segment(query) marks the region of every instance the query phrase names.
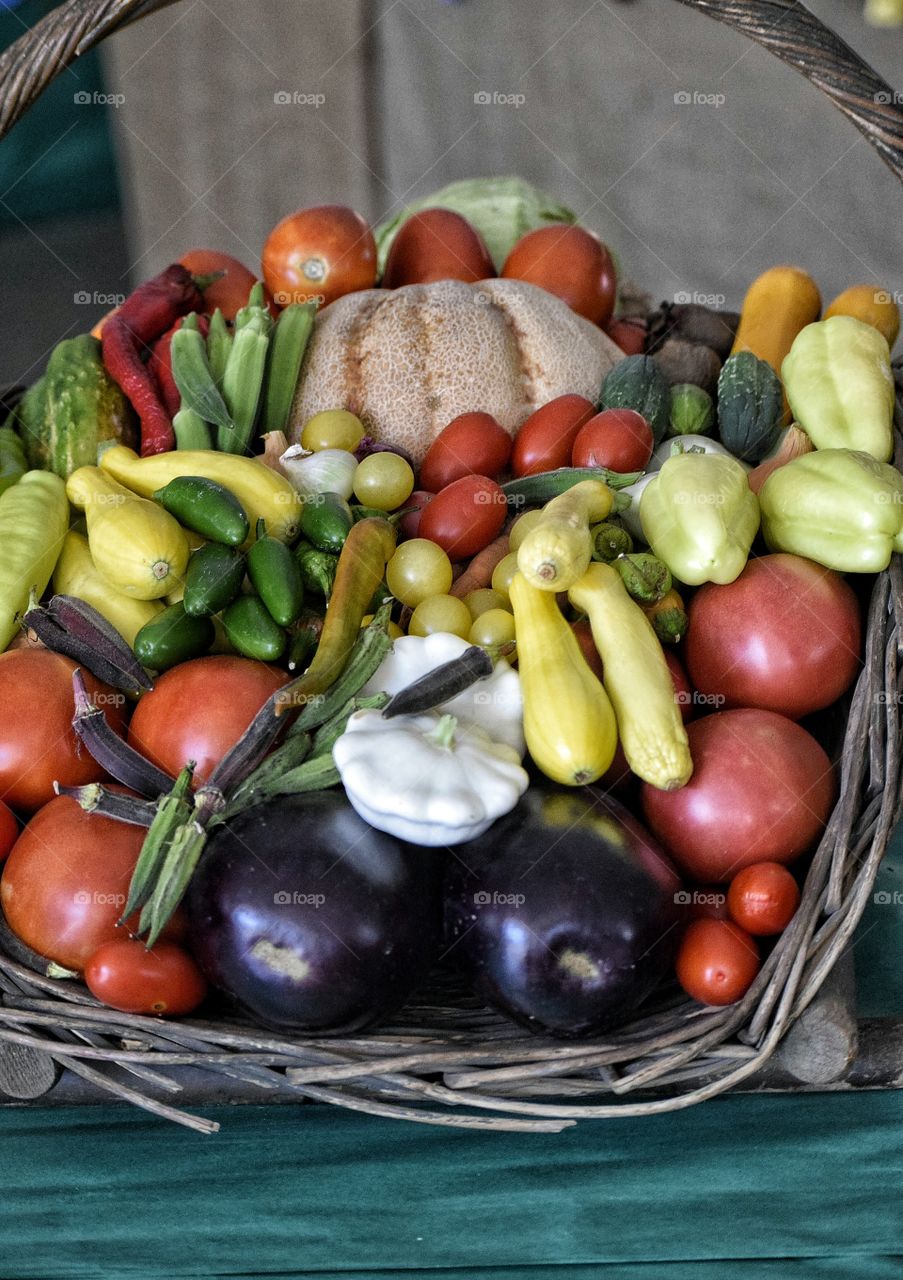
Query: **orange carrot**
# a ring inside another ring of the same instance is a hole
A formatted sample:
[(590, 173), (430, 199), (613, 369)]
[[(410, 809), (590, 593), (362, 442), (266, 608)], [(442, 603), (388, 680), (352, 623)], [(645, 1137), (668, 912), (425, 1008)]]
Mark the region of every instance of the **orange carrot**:
[(449, 593), (455, 597), (462, 598), (473, 591), (489, 587), (496, 567), (509, 552), (508, 534), (502, 534), (490, 543), (473, 558), (458, 578), (453, 583)]

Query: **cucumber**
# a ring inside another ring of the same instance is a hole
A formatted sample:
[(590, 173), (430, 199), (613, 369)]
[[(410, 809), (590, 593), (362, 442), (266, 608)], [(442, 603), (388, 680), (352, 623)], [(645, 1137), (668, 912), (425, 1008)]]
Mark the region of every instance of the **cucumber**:
[(287, 641), (286, 633), (275, 622), (261, 599), (254, 595), (242, 595), (226, 608), (221, 615), (224, 629), (230, 642), (237, 652), (247, 657), (269, 662), (278, 660), (284, 652)]
[(248, 576), (274, 622), (283, 627), (291, 625), (300, 615), (304, 600), (304, 584), (297, 560), (285, 544), (266, 535), (264, 521), (259, 521), (258, 526), (258, 537), (248, 554)]
[(776, 444), (780, 432), (784, 411), (782, 385), (771, 366), (748, 351), (740, 351), (731, 356), (725, 363), (719, 375), (717, 409), (719, 435), (724, 446), (737, 457), (746, 462), (757, 462), (764, 458)]
[(211, 542), (198, 549), (190, 558), (186, 575), (183, 603), (187, 614), (194, 617), (201, 617), (217, 613), (233, 601), (240, 591), (246, 570), (246, 563), (242, 554), (236, 549), (219, 543)]
[(234, 494), (217, 482), (203, 477), (186, 475), (174, 478), (164, 487), (155, 491), (152, 496), (183, 525), (212, 541), (232, 546), (240, 546), (249, 538), (250, 524), (244, 508)]
[(17, 482), (24, 474), (28, 468), (24, 447), (16, 431), (11, 426), (5, 425), (0, 428), (0, 494)]
[(155, 671), (163, 671), (180, 663), (206, 654), (213, 643), (215, 634), (214, 624), (210, 618), (190, 616), (181, 602), (163, 610), (141, 628), (135, 637), (134, 650), (140, 662)]
[[(301, 520), (301, 534), (317, 549), (332, 553), (339, 553), (355, 519), (352, 509), (346, 500), (338, 493), (325, 492), (306, 497)], [(379, 512), (380, 517), (386, 519), (386, 513)]]
[(603, 481), (613, 490), (624, 488), (634, 483), (642, 473), (617, 473), (601, 467), (564, 467), (511, 480), (500, 486), (509, 504), (517, 507), (540, 506), (563, 493), (582, 481), (593, 479)]

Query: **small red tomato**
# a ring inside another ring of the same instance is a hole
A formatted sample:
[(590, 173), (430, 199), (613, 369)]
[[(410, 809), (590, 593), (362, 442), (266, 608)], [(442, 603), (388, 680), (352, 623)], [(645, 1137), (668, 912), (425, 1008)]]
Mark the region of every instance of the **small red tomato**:
[(512, 438), (491, 414), (480, 412), (470, 412), (457, 416), (439, 434), (429, 448), (421, 466), (419, 480), (424, 489), (436, 493), (461, 477), (474, 474), (496, 477), (506, 466), (511, 455)]
[(18, 824), (13, 812), (0, 800), (0, 861), (6, 858), (18, 838)]
[(444, 549), (451, 560), (462, 560), (474, 556), (498, 536), (507, 516), (507, 500), (499, 485), (486, 476), (470, 475), (461, 478), (442, 490), (422, 512), (418, 536), (432, 541)]
[(784, 866), (774, 862), (761, 862), (746, 867), (735, 876), (729, 887), (727, 901), (729, 912), (735, 923), (753, 935), (766, 936), (780, 933), (789, 923), (796, 911), (800, 900), (799, 886), (793, 876)]
[(672, 649), (667, 646), (663, 646), (664, 657), (671, 674), (675, 697), (683, 722), (686, 723), (693, 719), (695, 713), (694, 702), (694, 692), (682, 663)]
[(319, 298), (324, 306), (343, 294), (374, 287), (377, 267), (376, 245), (371, 230), (363, 218), (350, 208), (340, 205), (322, 205), (299, 210), (280, 221), (270, 233), (264, 245), (262, 266), (266, 286), (280, 306)]
[(654, 448), (654, 437), (650, 426), (638, 412), (627, 409), (607, 409), (595, 415), (582, 426), (574, 442), (571, 461), (574, 467), (604, 467), (616, 472), (625, 473), (645, 470)]
[(206, 995), (207, 984), (192, 956), (181, 947), (171, 942), (158, 942), (149, 951), (141, 940), (124, 938), (103, 944), (90, 957), (84, 971), (85, 982), (93, 995), (110, 1007), (125, 1013), (176, 1016), (190, 1013), (200, 1005)]
[(414, 508), (398, 521), (398, 527), (401, 538), (417, 538), (422, 511), (434, 499), (435, 493), (420, 489), (414, 490), (403, 505), (404, 509)]
[[(230, 255), (214, 250), (196, 249), (182, 255), (179, 261), (195, 276), (218, 275), (203, 291), (203, 311), (210, 316), (218, 307), (228, 321), (233, 321), (239, 309), (246, 305), (250, 291), (257, 282), (257, 277), (239, 261)], [(270, 310), (275, 316), (279, 312), (270, 302)]]
[(581, 428), (596, 412), (595, 405), (585, 397), (574, 394), (567, 394), (555, 398), (532, 413), (521, 426), (515, 439), (511, 459), (514, 476), (522, 477), (570, 465), (574, 442)]
[(605, 332), (621, 349), (627, 355), (644, 354), (647, 334), (646, 326), (643, 321), (636, 317), (626, 317), (611, 321), (606, 328)]
[(502, 277), (522, 280), (538, 286), (559, 297), (576, 312), (593, 323), (603, 327), (609, 322), (613, 311), (617, 289), (615, 267), (609, 251), (599, 238), (584, 228), (575, 225), (553, 224), (536, 229), (524, 235), (509, 252), (501, 272)]
[(704, 1004), (720, 1006), (734, 1003), (746, 993), (759, 971), (760, 959), (756, 943), (750, 935), (731, 921), (719, 919), (703, 918), (691, 922), (679, 947), (676, 964), (678, 980), (688, 995)]
[(424, 210), (409, 217), (396, 234), (387, 258), (382, 283), (387, 288), (451, 279), (472, 283), (495, 276), (495, 269), (485, 242), (470, 222), (452, 210), (437, 207)]

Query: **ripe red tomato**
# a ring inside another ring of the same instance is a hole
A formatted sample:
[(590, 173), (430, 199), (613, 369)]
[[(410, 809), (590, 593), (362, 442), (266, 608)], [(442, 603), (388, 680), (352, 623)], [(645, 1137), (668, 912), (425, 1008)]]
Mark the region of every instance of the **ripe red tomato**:
[(452, 210), (437, 207), (421, 211), (408, 218), (397, 233), (388, 255), (382, 281), (384, 287), (395, 288), (411, 284), (451, 279), (472, 283), (495, 276), (494, 265), (483, 238), (468, 220)]
[(229, 748), (233, 746), (269, 697), (290, 679), (285, 672), (247, 658), (217, 655), (186, 662), (170, 669), (158, 679), (153, 690), (141, 698), (132, 718), (129, 731), (129, 742), (165, 771), (175, 777), (188, 760), (196, 760), (195, 780), (204, 780)]
[(734, 878), (728, 890), (727, 903), (729, 912), (735, 923), (753, 935), (766, 936), (780, 933), (789, 923), (799, 906), (800, 892), (796, 881), (786, 867), (775, 862), (761, 862), (745, 867)]
[(646, 326), (643, 321), (636, 317), (616, 319), (608, 323), (605, 332), (621, 349), (627, 355), (644, 354), (647, 334)]
[(458, 416), (445, 427), (432, 443), (421, 466), (419, 480), (424, 489), (436, 493), (461, 477), (474, 474), (496, 477), (506, 466), (511, 455), (512, 438), (491, 414), (480, 412), (470, 412)]
[(555, 398), (532, 413), (521, 426), (514, 441), (511, 462), (514, 475), (520, 477), (534, 474), (570, 465), (574, 442), (581, 428), (597, 412), (594, 404), (584, 396), (567, 394)]
[(747, 992), (762, 965), (754, 938), (730, 921), (719, 919), (697, 919), (690, 924), (679, 947), (676, 964), (678, 980), (688, 995), (704, 1004), (720, 1006), (734, 1003)]
[(607, 325), (613, 312), (617, 289), (615, 266), (608, 249), (594, 234), (579, 226), (564, 224), (552, 224), (530, 231), (517, 242), (507, 256), (501, 272), (502, 277), (522, 280), (543, 288), (562, 299), (576, 312), (595, 324), (603, 327)]
[(695, 713), (693, 689), (683, 665), (674, 651), (667, 644), (663, 649), (664, 658), (671, 674), (675, 696), (682, 719), (685, 724), (693, 719)]
[(422, 511), (433, 499), (435, 494), (422, 489), (418, 489), (413, 492), (404, 504), (404, 509), (415, 508), (398, 521), (398, 527), (401, 537), (405, 539), (417, 538)]
[(489, 478), (481, 475), (467, 475), (447, 486), (426, 506), (421, 515), (418, 536), (433, 541), (445, 550), (451, 560), (462, 560), (475, 555), (497, 537), (507, 517), (507, 500), (499, 485)]
[(858, 603), (850, 586), (836, 573), (799, 556), (781, 553), (752, 559), (733, 584), (705, 584), (692, 596), (685, 658), (693, 683), (701, 693), (723, 696), (726, 706), (748, 706), (771, 710), (796, 719), (831, 704), (848, 688), (860, 669), (861, 625)]
[(16, 841), (19, 833), (18, 824), (14, 814), (6, 805), (0, 802), (0, 861), (6, 858)]
[[(0, 655), (0, 798), (12, 808), (30, 814), (54, 797), (53, 782), (74, 786), (104, 779), (108, 776), (81, 744), (71, 725), (74, 712), (72, 676), (77, 664), (47, 649), (14, 649)], [(120, 733), (125, 728), (124, 696), (83, 671), (90, 697), (105, 710), (108, 721)]]
[(836, 792), (829, 758), (817, 741), (798, 724), (773, 712), (741, 708), (708, 715), (686, 726), (695, 771), (685, 787), (668, 793), (643, 783), (642, 806), (649, 826), (686, 874), (697, 881), (728, 881), (740, 868), (765, 860), (787, 863), (805, 851), (820, 836)]
[(158, 941), (150, 951), (137, 939), (123, 938), (103, 944), (92, 954), (85, 967), (84, 976), (86, 984), (93, 995), (110, 1007), (126, 1013), (176, 1016), (190, 1013), (202, 1003), (207, 991), (207, 983), (191, 955), (177, 944)]
[[(215, 273), (223, 273), (220, 278), (208, 285), (203, 292), (203, 311), (210, 316), (218, 307), (228, 321), (233, 321), (240, 308), (246, 305), (250, 291), (259, 279), (236, 258), (216, 250), (196, 249), (183, 255), (179, 262), (195, 276), (203, 276)], [(277, 309), (271, 305), (271, 310), (275, 314)]]
[(320, 205), (299, 210), (280, 221), (270, 233), (264, 245), (262, 264), (265, 284), (280, 307), (317, 297), (323, 306), (346, 293), (373, 287), (376, 279), (377, 262), (375, 241), (368, 225), (362, 217), (350, 208), (340, 205)]
[(650, 426), (638, 412), (627, 409), (609, 409), (598, 413), (583, 425), (575, 439), (572, 451), (572, 465), (582, 467), (600, 466), (622, 474), (646, 469), (654, 447), (654, 437)]
[(0, 903), (10, 927), (21, 940), (36, 951), (66, 967), (80, 971), (100, 945), (123, 935), (115, 926), (124, 906), (130, 881), (144, 838), (145, 829), (84, 812), (73, 798), (62, 796), (53, 798), (27, 824), (4, 865), (0, 889)]

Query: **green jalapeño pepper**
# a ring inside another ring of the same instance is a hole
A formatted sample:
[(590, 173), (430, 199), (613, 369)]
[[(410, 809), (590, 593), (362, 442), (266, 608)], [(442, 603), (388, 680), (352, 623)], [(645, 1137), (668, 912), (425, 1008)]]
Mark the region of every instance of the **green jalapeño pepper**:
[(893, 452), (894, 384), (887, 341), (882, 334), (866, 323), (849, 316), (837, 316), (805, 326), (798, 335), (783, 362), (781, 372), (787, 398), (797, 423), (806, 431), (816, 448), (839, 448), (865, 451), (881, 462), (889, 462)]
[(726, 584), (734, 581), (744, 568), (759, 524), (758, 500), (749, 488), (745, 469), (734, 458), (724, 455), (687, 452), (672, 455), (643, 490), (640, 503), (640, 518), (644, 535), (653, 552), (680, 582), (690, 585), (712, 582)]
[(867, 452), (842, 449), (823, 449), (797, 458), (774, 471), (760, 490), (763, 532), (769, 549), (802, 555), (839, 572), (878, 572), (887, 568), (892, 551), (903, 552), (903, 475), (892, 465), (880, 462)]

